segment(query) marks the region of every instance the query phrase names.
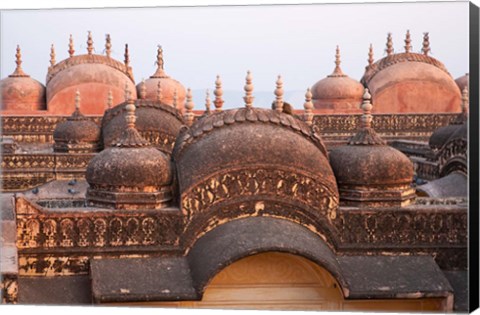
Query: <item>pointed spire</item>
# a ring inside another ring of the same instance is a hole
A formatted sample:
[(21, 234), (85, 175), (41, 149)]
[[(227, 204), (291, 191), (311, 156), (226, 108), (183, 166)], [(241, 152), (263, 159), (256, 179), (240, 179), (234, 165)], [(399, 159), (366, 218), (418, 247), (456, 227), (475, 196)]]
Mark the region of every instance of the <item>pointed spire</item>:
[(405, 44), (405, 51), (406, 53), (410, 53), (412, 48), (411, 41), (410, 31), (408, 29), (406, 33)]
[(190, 126), (193, 124), (194, 118), (193, 110), (194, 106), (191, 89), (189, 88), (187, 89), (186, 100), (185, 108), (186, 110), (185, 117), (187, 125)]
[(89, 55), (91, 55), (93, 51), (94, 47), (93, 49), (93, 41), (91, 31), (88, 31), (87, 47), (87, 51)]
[(334, 70), (332, 74), (333, 75), (343, 75), (343, 73), (340, 67), (341, 62), (340, 55), (340, 50), (338, 44), (336, 47), (335, 61), (335, 65), (336, 65)]
[(278, 75), (276, 83), (276, 88), (274, 92), (275, 96), (276, 96), (275, 105), (275, 110), (280, 113), (281, 112), (283, 111), (283, 96), (284, 92), (283, 87), (283, 81), (280, 75)]
[(79, 112), (80, 110), (80, 102), (81, 100), (80, 95), (80, 91), (77, 89), (75, 93), (75, 111)]
[(371, 128), (373, 118), (371, 113), (373, 106), (371, 102), (371, 96), (367, 87), (365, 89), (361, 106), (363, 113), (360, 119), (360, 131), (351, 138), (348, 143), (350, 145), (386, 145), (386, 142), (377, 134), (373, 128)]
[(250, 71), (247, 71), (246, 81), (246, 85), (244, 86), (245, 96), (244, 95), (245, 106), (248, 108), (252, 108), (253, 106), (253, 101), (254, 97), (252, 96), (253, 88), (252, 80), (252, 76)]
[(223, 104), (224, 102), (222, 98), (223, 94), (222, 83), (219, 75), (216, 76), (214, 95), (215, 95), (215, 97), (214, 104), (217, 112), (222, 111)]
[(165, 72), (164, 69), (163, 50), (161, 45), (158, 45), (157, 50), (157, 59), (155, 63), (157, 66), (157, 68), (155, 72), (151, 77), (152, 78), (163, 78), (168, 77)]
[(140, 87), (140, 99), (146, 99), (147, 94), (147, 90), (146, 86), (145, 79), (142, 79), (142, 81)]
[(108, 92), (107, 99), (107, 109), (111, 109), (113, 105), (113, 94), (111, 88)]
[(304, 112), (304, 120), (308, 125), (312, 125), (313, 123), (313, 110), (314, 106), (312, 100), (312, 95), (311, 90), (309, 87), (305, 95)]
[(205, 112), (206, 114), (210, 114), (211, 110), (210, 108), (211, 106), (211, 102), (209, 90), (207, 88), (206, 92), (205, 107)]
[(468, 88), (469, 87), (465, 86), (462, 92), (462, 101), (461, 105), (462, 109), (462, 113), (466, 114), (467, 112), (468, 114), (469, 102), (469, 93)]
[(53, 67), (56, 63), (56, 55), (55, 51), (54, 44), (51, 45), (50, 60), (50, 65)]
[(374, 61), (374, 55), (373, 46), (371, 43), (369, 47), (368, 60), (368, 67), (371, 67), (373, 65)]
[(135, 127), (136, 117), (135, 113), (136, 107), (133, 100), (131, 99), (130, 98), (127, 102), (127, 104), (125, 107), (126, 112), (125, 119), (127, 124), (127, 128), (132, 129), (136, 128)]
[(73, 57), (75, 52), (74, 47), (74, 43), (72, 34), (70, 34), (69, 41), (69, 47), (68, 54), (69, 52), (69, 57)]
[(422, 53), (427, 56), (430, 52), (431, 51), (430, 46), (429, 37), (429, 33), (427, 32), (424, 33), (423, 42)]
[(151, 144), (141, 136), (135, 127), (136, 117), (135, 113), (136, 109), (135, 103), (133, 99), (129, 98), (125, 107), (126, 114), (125, 115), (125, 119), (127, 127), (123, 132), (119, 139), (113, 141), (112, 146), (127, 148), (147, 147)]
[(388, 56), (392, 55), (394, 52), (393, 44), (392, 35), (391, 33), (388, 33), (387, 38), (386, 51)]
[(178, 109), (177, 102), (177, 88), (174, 89), (173, 98), (173, 107), (176, 109)]
[(161, 80), (159, 80), (157, 86), (157, 101), (161, 103), (162, 97), (162, 91), (161, 84)]
[(128, 44), (125, 44), (125, 51), (124, 55), (125, 59), (124, 58), (124, 63), (127, 68), (129, 67), (130, 60)]
[(105, 48), (106, 56), (110, 58), (111, 56), (111, 47), (112, 47), (110, 34), (106, 34), (106, 39)]
[(21, 50), (19, 44), (18, 46), (17, 44), (15, 58), (16, 56), (15, 64), (16, 62), (16, 67), (14, 71), (10, 76), (11, 77), (27, 77), (29, 76), (25, 73), (24, 72), (21, 65), (22, 65), (22, 59)]

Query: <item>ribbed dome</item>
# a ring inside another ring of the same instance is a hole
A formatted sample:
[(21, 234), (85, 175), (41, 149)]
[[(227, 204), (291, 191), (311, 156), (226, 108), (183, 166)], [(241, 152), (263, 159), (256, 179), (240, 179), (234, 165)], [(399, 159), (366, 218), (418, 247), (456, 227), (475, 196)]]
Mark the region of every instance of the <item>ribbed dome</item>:
[(146, 140), (142, 138), (135, 128), (135, 107), (132, 99), (126, 106), (127, 116), (126, 114), (127, 126), (115, 145), (102, 151), (91, 160), (86, 171), (86, 179), (90, 187), (87, 191), (87, 202), (90, 206), (105, 207), (119, 209), (134, 209), (145, 208), (158, 209), (164, 207), (172, 198), (171, 185), (173, 176), (171, 163), (167, 156), (151, 146)]
[[(157, 70), (150, 78), (144, 81), (146, 94), (145, 98), (149, 100), (155, 100), (159, 101), (163, 104), (173, 106), (176, 102), (176, 106), (180, 112), (182, 112), (186, 96), (186, 89), (180, 82), (167, 75), (164, 70), (163, 51), (161, 47), (159, 47), (157, 53)], [(137, 85), (137, 95), (141, 95), (141, 83)]]
[[(141, 135), (154, 146), (166, 154), (171, 154), (177, 136), (181, 128), (184, 124), (183, 119), (178, 110), (169, 105), (162, 104), (157, 101), (143, 99), (139, 99), (135, 101), (137, 119), (136, 122), (136, 128)], [(121, 103), (115, 107), (106, 111), (102, 121), (102, 134), (104, 147), (108, 147), (119, 138), (126, 127), (125, 117), (126, 113), (125, 107), (126, 103)]]
[(407, 32), (406, 47), (406, 52), (393, 54), (390, 36), (387, 45), (388, 55), (367, 67), (361, 82), (370, 90), (375, 107), (374, 111), (380, 113), (426, 113), (455, 112), (459, 107), (461, 100), (461, 94), (455, 82), (445, 67), (440, 61), (428, 56), (429, 48), (428, 40), (424, 42), (423, 54), (411, 53), (410, 36)]
[(347, 145), (334, 148), (330, 153), (330, 162), (338, 184), (341, 203), (346, 205), (374, 207), (391, 206), (401, 206), (409, 204), (416, 194), (410, 185), (413, 178), (413, 165), (409, 158), (399, 151), (387, 145), (385, 141), (379, 137), (371, 127), (371, 112), (370, 96), (367, 90), (364, 96), (364, 102), (361, 107), (366, 111), (362, 118), (362, 127), (358, 133), (352, 137)]
[(21, 66), (22, 62), (20, 48), (17, 46), (16, 62), (17, 66), (14, 72), (6, 78), (2, 79), (0, 82), (0, 90), (1, 94), (0, 105), (0, 110), (11, 110), (15, 111), (20, 110), (25, 110), (29, 111), (34, 110), (45, 110), (46, 108), (45, 87), (41, 83), (34, 79), (24, 72)]
[[(125, 57), (125, 62), (123, 63), (111, 58), (110, 51), (111, 46), (109, 36), (107, 36), (106, 55), (101, 55), (93, 54), (93, 41), (90, 34), (87, 43), (88, 54), (74, 56), (73, 40), (70, 38), (70, 57), (56, 64), (54, 59), (51, 61), (52, 65), (48, 70), (47, 79), (47, 101), (49, 113), (56, 114), (65, 114), (73, 111), (73, 107), (68, 105), (68, 101), (72, 99), (77, 89), (81, 92), (83, 101), (82, 108), (84, 114), (93, 115), (103, 114), (105, 107), (105, 102), (110, 92), (113, 99), (113, 103), (117, 104), (124, 100), (124, 92), (126, 84), (131, 91), (135, 91), (135, 83), (129, 61), (128, 45), (126, 46)], [(136, 99), (136, 93), (132, 96)]]
[(359, 106), (362, 100), (363, 88), (362, 84), (344, 74), (340, 67), (340, 56), (339, 49), (337, 46), (336, 62), (336, 66), (333, 73), (325, 78), (319, 81), (312, 86), (312, 95), (315, 108), (319, 110), (323, 113), (354, 113), (360, 111)]

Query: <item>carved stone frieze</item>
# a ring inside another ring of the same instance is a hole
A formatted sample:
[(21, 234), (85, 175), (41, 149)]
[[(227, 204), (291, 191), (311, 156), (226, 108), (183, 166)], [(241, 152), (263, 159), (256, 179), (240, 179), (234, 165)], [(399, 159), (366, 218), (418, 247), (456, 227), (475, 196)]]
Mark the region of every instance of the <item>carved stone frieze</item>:
[(1, 304), (17, 304), (18, 300), (18, 283), (17, 276), (15, 275), (6, 275), (2, 274), (1, 276), (0, 274), (0, 295), (2, 298)]

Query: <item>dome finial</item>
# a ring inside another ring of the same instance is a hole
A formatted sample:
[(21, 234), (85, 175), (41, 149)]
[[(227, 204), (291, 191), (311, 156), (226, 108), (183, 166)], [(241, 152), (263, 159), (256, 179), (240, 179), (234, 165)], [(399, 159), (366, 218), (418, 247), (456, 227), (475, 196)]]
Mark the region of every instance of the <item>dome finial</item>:
[(55, 51), (54, 44), (51, 45), (50, 62), (51, 66), (54, 66), (56, 63), (56, 55)]
[(394, 52), (393, 44), (392, 33), (388, 33), (387, 38), (386, 51), (388, 56), (392, 55)]
[(210, 114), (211, 110), (210, 111), (211, 103), (210, 94), (208, 88), (206, 91), (205, 108), (205, 113)]
[(187, 90), (186, 98), (186, 102), (185, 106), (186, 110), (185, 117), (187, 125), (190, 126), (193, 124), (194, 118), (193, 110), (194, 106), (191, 89), (189, 87)]
[(124, 63), (127, 68), (129, 67), (130, 60), (128, 44), (125, 44), (124, 62)]
[(127, 105), (125, 106), (126, 112), (125, 120), (126, 120), (128, 130), (129, 129), (135, 129), (135, 125), (136, 119), (135, 113), (136, 107), (133, 99), (129, 99), (127, 102)]
[(412, 48), (411, 41), (410, 31), (408, 29), (406, 33), (405, 44), (405, 51), (406, 53), (410, 53)]
[(17, 44), (15, 58), (16, 56), (15, 64), (16, 62), (16, 67), (14, 71), (10, 76), (15, 77), (20, 77), (27, 76), (24, 72), (21, 65), (22, 63), (22, 59), (21, 50), (19, 44), (18, 46)]
[(80, 91), (77, 89), (75, 93), (75, 111), (80, 111), (80, 103), (81, 99), (80, 95)]
[(363, 113), (361, 117), (361, 128), (371, 128), (372, 117), (371, 112), (373, 105), (372, 107), (371, 100), (371, 96), (367, 87), (365, 90), (363, 97), (363, 101), (361, 105), (361, 110), (362, 108)]
[(69, 41), (69, 46), (68, 46), (69, 48), (68, 53), (69, 53), (69, 57), (73, 57), (75, 52), (74, 47), (74, 43), (72, 34), (70, 34)]
[(157, 101), (161, 103), (162, 97), (162, 93), (161, 82), (159, 79), (157, 86)]
[(93, 51), (93, 41), (91, 31), (88, 31), (87, 47), (87, 51), (89, 55), (91, 55)]
[(164, 68), (163, 51), (162, 46), (160, 45), (158, 45), (157, 50), (157, 59), (156, 63), (159, 69), (163, 70)]
[(465, 114), (468, 112), (469, 102), (469, 93), (468, 88), (469, 87), (465, 86), (462, 92), (462, 101), (461, 103), (462, 113)]
[(430, 52), (431, 51), (429, 39), (429, 33), (425, 31), (423, 39), (423, 44), (422, 51), (424, 55), (428, 56), (428, 55)]
[(176, 110), (178, 108), (177, 105), (177, 88), (174, 89), (173, 98), (173, 106)]
[(341, 58), (339, 46), (337, 44), (336, 48), (335, 61), (335, 66), (336, 64), (333, 74), (342, 75), (343, 73), (340, 67), (341, 62)]
[(222, 98), (223, 94), (222, 83), (219, 75), (216, 76), (214, 95), (215, 95), (215, 97), (214, 104), (217, 112), (222, 111), (222, 107), (224, 102)]
[(248, 108), (252, 108), (253, 106), (253, 101), (254, 97), (252, 96), (253, 88), (252, 80), (252, 76), (250, 71), (247, 71), (246, 81), (246, 85), (244, 86), (245, 96), (244, 95), (245, 106)]
[(142, 79), (142, 81), (140, 87), (140, 98), (142, 99), (146, 99), (147, 94), (147, 90), (146, 86), (145, 79)]
[(111, 47), (112, 47), (110, 34), (106, 34), (106, 39), (105, 48), (106, 56), (110, 58), (111, 56)]
[(275, 106), (275, 110), (278, 112), (282, 112), (283, 110), (283, 102), (284, 104), (283, 97), (284, 92), (283, 87), (283, 81), (281, 76), (279, 75), (278, 75), (276, 83), (276, 88), (274, 92), (275, 96), (276, 94)]
[(113, 94), (111, 88), (108, 92), (107, 99), (107, 109), (111, 109), (113, 105)]
[(125, 85), (125, 102), (128, 102), (131, 98), (131, 94), (128, 83), (126, 80)]
[(312, 95), (311, 90), (309, 87), (305, 95), (304, 112), (304, 120), (308, 125), (312, 125), (313, 123), (313, 110), (314, 106), (312, 100)]
[(373, 65), (374, 61), (374, 55), (373, 46), (371, 43), (369, 47), (368, 60), (368, 67), (371, 67)]

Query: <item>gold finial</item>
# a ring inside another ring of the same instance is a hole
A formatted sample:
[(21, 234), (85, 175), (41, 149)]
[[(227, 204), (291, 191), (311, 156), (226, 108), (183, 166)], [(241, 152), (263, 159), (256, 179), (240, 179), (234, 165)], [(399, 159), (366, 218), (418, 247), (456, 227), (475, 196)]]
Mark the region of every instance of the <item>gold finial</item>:
[(106, 39), (105, 48), (106, 56), (110, 58), (111, 56), (111, 47), (112, 47), (110, 34), (106, 34)]
[(142, 99), (146, 99), (147, 94), (147, 90), (146, 86), (145, 79), (142, 79), (142, 81), (140, 87), (140, 98)]
[(75, 111), (77, 111), (77, 113), (80, 109), (80, 102), (81, 100), (80, 95), (80, 91), (77, 89), (75, 93)]
[(189, 88), (187, 89), (186, 100), (185, 108), (186, 110), (185, 117), (187, 125), (190, 126), (193, 124), (194, 117), (193, 110), (194, 106), (191, 89)]
[(392, 55), (394, 52), (393, 44), (392, 35), (391, 33), (388, 33), (387, 38), (386, 51), (388, 56)]
[(425, 31), (423, 39), (423, 44), (422, 51), (424, 55), (428, 56), (429, 52), (430, 54), (431, 48), (430, 50), (429, 33)]
[(125, 119), (126, 121), (128, 130), (129, 129), (134, 129), (135, 127), (136, 118), (135, 113), (136, 107), (133, 99), (129, 99), (127, 102), (126, 107), (125, 105), (126, 113)]
[(411, 49), (412, 49), (411, 40), (410, 32), (408, 29), (406, 33), (405, 44), (405, 51), (406, 53), (410, 53)]
[(113, 104), (113, 94), (111, 88), (108, 92), (107, 99), (107, 108), (110, 109), (112, 108)]
[(246, 85), (244, 86), (245, 96), (244, 95), (245, 106), (248, 108), (252, 108), (253, 106), (253, 101), (254, 97), (252, 96), (253, 88), (252, 80), (252, 76), (250, 71), (247, 71), (246, 81)]
[(128, 44), (125, 44), (125, 51), (124, 55), (125, 59), (124, 58), (124, 63), (127, 68), (129, 67), (130, 60)]
[(157, 86), (157, 101), (160, 102), (161, 102), (162, 98), (162, 93), (161, 82), (159, 79)]
[(178, 108), (177, 105), (177, 88), (174, 89), (173, 98), (173, 106), (176, 110)]
[(125, 100), (126, 102), (130, 100), (131, 98), (131, 92), (130, 92), (128, 83), (126, 80), (125, 85)]
[(164, 69), (163, 51), (162, 46), (160, 45), (158, 45), (157, 52), (157, 59), (156, 63), (158, 68), (162, 70)]
[(19, 44), (18, 46), (17, 44), (15, 58), (16, 56), (15, 64), (16, 62), (16, 67), (14, 71), (10, 76), (13, 77), (18, 77), (27, 76), (24, 72), (21, 65), (22, 63), (22, 59), (21, 50)]
[(462, 92), (462, 104), (461, 102), (462, 113), (466, 113), (468, 112), (469, 104), (469, 93), (468, 88), (469, 87), (465, 86)]
[(371, 112), (373, 105), (372, 107), (371, 100), (371, 96), (367, 87), (365, 90), (363, 97), (363, 101), (361, 105), (361, 109), (363, 110), (363, 113), (361, 117), (361, 128), (371, 128), (372, 117)]
[(54, 44), (51, 45), (50, 62), (51, 66), (54, 66), (56, 63), (56, 55), (55, 51)]
[(368, 61), (368, 65), (370, 68), (373, 64), (374, 62), (374, 55), (373, 46), (374, 45), (370, 44), (369, 49), (368, 58), (369, 56)]
[(93, 41), (91, 31), (88, 31), (87, 47), (87, 51), (89, 55), (91, 55), (93, 51)]
[(224, 102), (222, 98), (223, 94), (222, 83), (219, 75), (216, 76), (214, 95), (215, 95), (215, 97), (214, 104), (217, 112), (222, 111), (222, 107)]
[(275, 105), (275, 110), (278, 112), (282, 112), (283, 110), (283, 102), (284, 104), (283, 97), (284, 92), (283, 87), (283, 81), (280, 75), (278, 75), (276, 83), (276, 88), (274, 92), (275, 96), (276, 96)]
[(211, 106), (211, 102), (209, 90), (207, 88), (206, 92), (205, 107), (205, 113), (209, 114), (211, 112), (210, 108)]
[(74, 47), (74, 43), (72, 34), (70, 34), (69, 41), (69, 47), (68, 54), (69, 52), (69, 57), (73, 57), (75, 52)]
[(304, 112), (304, 118), (305, 122), (309, 125), (312, 125), (313, 123), (313, 110), (314, 106), (312, 100), (312, 95), (311, 90), (309, 87), (305, 95)]

